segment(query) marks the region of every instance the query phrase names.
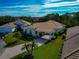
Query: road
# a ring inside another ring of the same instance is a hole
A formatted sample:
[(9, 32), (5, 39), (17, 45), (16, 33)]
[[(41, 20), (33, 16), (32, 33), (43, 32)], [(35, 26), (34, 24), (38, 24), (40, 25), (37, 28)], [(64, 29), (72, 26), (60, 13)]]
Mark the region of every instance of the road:
[(0, 40), (0, 57), (5, 50), (4, 46), (7, 44), (1, 39)]
[[(14, 47), (10, 47), (6, 48), (5, 49), (1, 55), (0, 54), (0, 59), (9, 59), (23, 52), (25, 50), (22, 50), (23, 44), (19, 45), (18, 45)], [(1, 53), (1, 49), (0, 51)]]

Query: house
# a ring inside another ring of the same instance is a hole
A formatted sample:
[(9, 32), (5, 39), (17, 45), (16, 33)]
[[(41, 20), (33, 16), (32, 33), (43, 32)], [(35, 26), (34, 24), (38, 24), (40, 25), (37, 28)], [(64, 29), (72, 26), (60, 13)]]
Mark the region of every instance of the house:
[[(54, 33), (60, 32), (65, 28), (64, 25), (58, 22), (54, 21), (46, 21), (48, 22), (43, 22), (35, 23), (27, 27), (31, 30), (27, 30), (30, 32), (31, 32), (32, 35), (35, 36), (33, 35), (40, 37), (41, 35), (42, 38), (46, 38), (47, 35), (47, 37), (51, 37), (51, 38), (48, 39), (51, 39), (52, 37), (51, 36), (51, 35), (54, 36)], [(29, 32), (29, 34), (30, 34), (30, 33)]]
[[(39, 22), (32, 24), (28, 22), (23, 20), (24, 21), (20, 20), (17, 22), (17, 29), (18, 27), (23, 30), (27, 37), (27, 35), (33, 36), (35, 40), (37, 45), (40, 46), (47, 42), (56, 36), (53, 34), (60, 32), (64, 31), (62, 30), (65, 29), (65, 26), (62, 24), (58, 22), (54, 21), (40, 22)], [(23, 23), (24, 22), (26, 23)]]
[[(60, 32), (65, 28), (64, 25), (58, 22), (54, 21), (41, 22), (32, 24), (25, 21), (20, 20), (22, 21), (18, 22), (19, 24), (18, 28), (20, 26), (21, 29), (22, 27), (23, 31), (25, 31), (26, 34), (31, 35), (35, 37), (47, 38), (45, 36), (49, 37), (47, 39), (49, 38), (50, 40), (52, 38), (51, 35), (54, 36), (54, 33)], [(26, 23), (23, 23), (24, 22)]]
[(8, 23), (4, 25), (0, 26), (0, 36), (2, 36), (10, 32), (16, 31), (15, 30), (15, 26), (16, 28), (15, 22), (12, 22)]
[(79, 26), (75, 26), (75, 27), (68, 28), (66, 38), (64, 43), (63, 52), (62, 50), (62, 55), (61, 59), (79, 59)]

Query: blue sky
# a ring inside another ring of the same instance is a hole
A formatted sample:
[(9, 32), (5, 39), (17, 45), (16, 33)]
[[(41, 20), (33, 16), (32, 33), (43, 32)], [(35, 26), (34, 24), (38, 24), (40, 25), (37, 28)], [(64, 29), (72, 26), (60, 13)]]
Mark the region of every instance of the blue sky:
[(10, 15), (11, 16), (43, 16), (47, 14), (53, 13), (57, 13), (61, 14), (75, 12), (79, 11), (79, 0), (0, 0), (0, 16)]

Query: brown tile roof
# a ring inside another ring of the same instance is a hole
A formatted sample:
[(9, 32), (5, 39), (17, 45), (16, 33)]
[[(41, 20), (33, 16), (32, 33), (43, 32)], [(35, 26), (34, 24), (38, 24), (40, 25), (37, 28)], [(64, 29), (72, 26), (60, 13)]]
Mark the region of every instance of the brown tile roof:
[(0, 28), (7, 27), (5, 26), (9, 26), (13, 28), (15, 27), (15, 25), (16, 21), (12, 22), (10, 22), (6, 24), (0, 26)]
[(28, 27), (38, 30), (36, 31), (39, 31), (50, 32), (56, 28), (63, 28), (63, 24), (60, 23), (55, 21), (49, 21), (47, 22), (43, 22), (35, 23), (32, 25)]
[(79, 59), (79, 49), (77, 50), (70, 55), (65, 58), (67, 59)]
[(79, 26), (74, 26), (76, 27), (72, 27), (67, 30), (67, 34), (66, 39), (68, 39), (78, 34), (79, 32)]
[(68, 40), (64, 43), (63, 54), (62, 52), (62, 57), (66, 57), (67, 56), (74, 51), (79, 48), (79, 35), (77, 36), (76, 36), (73, 38)]
[(26, 26), (29, 25), (31, 25), (31, 23), (27, 21), (20, 19), (19, 19), (15, 22), (22, 24)]
[(62, 59), (64, 59), (64, 57), (66, 57), (78, 49), (79, 49), (79, 34), (78, 35), (74, 35), (78, 33), (79, 33), (79, 27), (79, 26), (75, 26), (77, 27), (72, 27), (68, 29), (67, 34), (66, 38), (67, 36), (68, 38), (71, 37), (71, 38), (65, 41), (64, 44), (63, 50), (62, 53)]

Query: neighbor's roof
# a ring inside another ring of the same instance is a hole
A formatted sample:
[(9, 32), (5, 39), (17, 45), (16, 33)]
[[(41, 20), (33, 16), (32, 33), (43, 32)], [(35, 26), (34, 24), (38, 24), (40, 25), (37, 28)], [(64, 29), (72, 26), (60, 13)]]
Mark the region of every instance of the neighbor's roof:
[[(66, 37), (70, 38), (64, 42), (64, 45), (62, 53), (62, 59), (64, 59), (64, 57), (66, 57), (72, 53), (79, 49), (79, 34), (76, 33), (79, 33), (79, 26), (77, 26), (69, 28), (67, 32), (67, 36)], [(76, 34), (77, 34), (77, 35), (76, 36)]]
[(15, 20), (14, 22), (10, 22), (1, 26), (0, 27), (1, 28), (7, 27), (11, 27), (14, 28), (15, 26)]
[(15, 22), (11, 22), (13, 23), (8, 23), (9, 26), (13, 28), (15, 28), (16, 27)]
[(71, 39), (67, 40), (64, 44), (62, 55), (62, 59), (63, 58), (69, 55), (75, 51), (75, 50), (79, 49), (79, 35), (76, 36)]
[(79, 26), (75, 26), (75, 27), (68, 28), (67, 33), (66, 40), (70, 38), (75, 36), (75, 35), (79, 34)]
[(5, 33), (12, 32), (14, 29), (16, 25), (15, 26), (15, 22), (11, 22), (6, 24), (5, 24), (1, 26), (0, 27), (0, 33)]
[(32, 25), (28, 27), (31, 28), (38, 30), (37, 31), (50, 32), (55, 29), (58, 28), (63, 28), (63, 24), (60, 23), (55, 21), (46, 21), (48, 22), (43, 22), (35, 23)]
[(23, 19), (19, 19), (15, 22), (22, 24), (26, 26), (31, 25), (31, 23), (27, 21), (21, 20)]

